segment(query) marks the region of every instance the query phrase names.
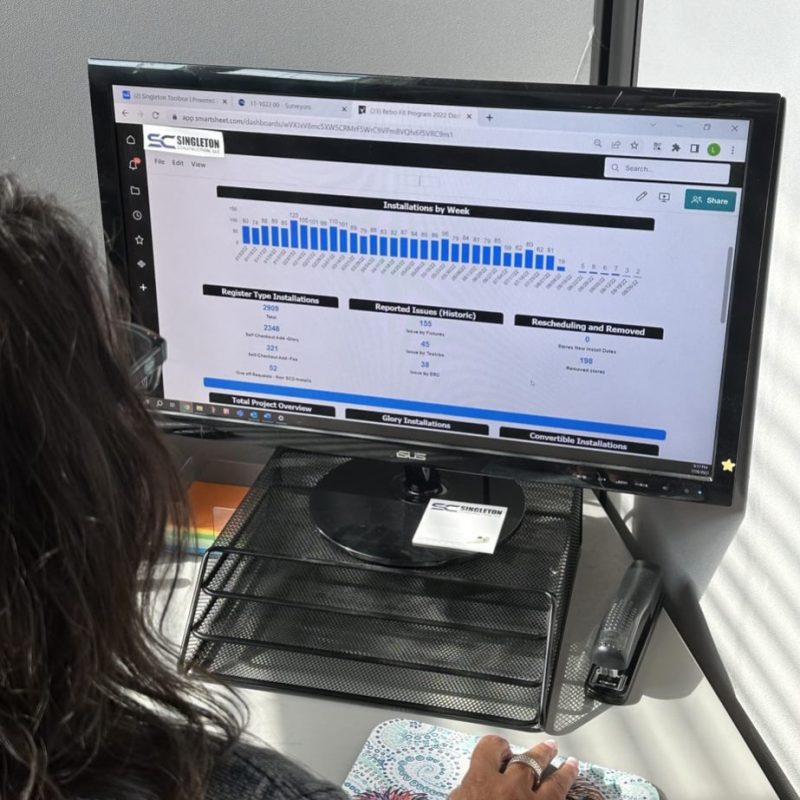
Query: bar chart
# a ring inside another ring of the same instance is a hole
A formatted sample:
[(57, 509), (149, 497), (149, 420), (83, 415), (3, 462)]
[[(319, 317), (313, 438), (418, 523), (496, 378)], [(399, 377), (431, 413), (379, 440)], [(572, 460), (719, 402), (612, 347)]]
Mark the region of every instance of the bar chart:
[(241, 246), (275, 248), (296, 251), (306, 251), (404, 259), (420, 261), (532, 270), (555, 273), (567, 271), (567, 267), (555, 253), (537, 247), (499, 241), (496, 237), (452, 236), (444, 232), (425, 235), (415, 235), (404, 232), (365, 229), (326, 221), (313, 224), (304, 222), (298, 217), (267, 224), (242, 223), (239, 230)]
[(235, 260), (242, 265), (269, 266), (277, 269), (352, 272), (402, 279), (443, 280), (532, 289), (538, 291), (626, 297), (640, 286), (643, 277), (640, 265), (618, 264), (612, 247), (603, 246), (604, 255), (596, 245), (648, 228), (650, 220), (544, 209), (468, 205), (343, 195), (327, 195), (238, 187), (218, 187), (218, 198), (225, 200)]

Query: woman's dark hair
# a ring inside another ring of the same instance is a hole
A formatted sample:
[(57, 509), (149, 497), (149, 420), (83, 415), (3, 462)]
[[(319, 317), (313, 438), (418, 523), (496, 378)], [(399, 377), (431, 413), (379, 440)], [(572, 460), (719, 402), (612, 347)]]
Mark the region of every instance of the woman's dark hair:
[(15, 179), (0, 175), (0, 795), (6, 800), (58, 800), (69, 797), (189, 800), (202, 797), (211, 763), (239, 735), (241, 727), (234, 707), (212, 700), (208, 691), (175, 671), (175, 655), (153, 625), (150, 597), (165, 548), (165, 530), (170, 513), (178, 514), (181, 484), (155, 427), (129, 380), (114, 290), (92, 248), (90, 237), (67, 212), (51, 201), (24, 191)]

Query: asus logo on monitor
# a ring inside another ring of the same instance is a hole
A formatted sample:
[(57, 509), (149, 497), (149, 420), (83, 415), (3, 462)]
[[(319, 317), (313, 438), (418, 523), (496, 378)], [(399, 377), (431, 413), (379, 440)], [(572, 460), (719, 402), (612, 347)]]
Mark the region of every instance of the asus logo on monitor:
[(401, 459), (414, 460), (418, 460), (425, 461), (427, 457), (426, 453), (420, 452), (416, 452), (401, 450), (396, 452), (396, 457)]

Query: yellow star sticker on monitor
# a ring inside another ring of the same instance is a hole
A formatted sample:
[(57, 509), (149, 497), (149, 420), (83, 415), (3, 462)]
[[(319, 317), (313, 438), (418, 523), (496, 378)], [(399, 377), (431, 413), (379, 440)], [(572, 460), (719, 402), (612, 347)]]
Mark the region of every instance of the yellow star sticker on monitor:
[(729, 457), (728, 459), (720, 463), (724, 471), (733, 472), (736, 465)]

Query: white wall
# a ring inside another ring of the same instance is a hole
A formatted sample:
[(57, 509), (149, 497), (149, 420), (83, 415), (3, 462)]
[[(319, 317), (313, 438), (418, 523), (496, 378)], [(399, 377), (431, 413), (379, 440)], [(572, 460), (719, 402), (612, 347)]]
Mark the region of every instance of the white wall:
[(15, 171), (35, 187), (52, 191), (99, 231), (99, 212), (85, 63), (88, 57), (226, 64), (244, 66), (510, 80), (589, 82), (589, 41), (593, 19), (594, 0), (570, 0), (556, 4), (546, 0), (494, 0), (490, 3), (475, 3), (465, 0), (228, 0), (224, 2), (137, 0), (3, 0), (0, 6), (0, 171)]
[(638, 85), (782, 92), (788, 99), (781, 176), (777, 205), (751, 455), (749, 488), (746, 504), (732, 510), (699, 508), (668, 501), (635, 501), (631, 515), (633, 530), (646, 554), (665, 565), (677, 624), (724, 700), (736, 714), (738, 705), (753, 722), (753, 747), (766, 746), (793, 788), (783, 787), (787, 797), (800, 790), (800, 510), (800, 370), (800, 155), (795, 144), (800, 131), (800, 4), (795, 0), (773, 0), (769, 3), (740, 0), (645, 0), (638, 77)]
[[(666, 566), (679, 625), (730, 704), (740, 703), (796, 788), (800, 786), (800, 689), (800, 582), (796, 576), (800, 567), (800, 490), (794, 477), (800, 474), (800, 378), (793, 353), (800, 350), (800, 161), (792, 142), (800, 127), (800, 5), (794, 0), (755, 3), (738, 0), (645, 0), (639, 73), (639, 85), (745, 89), (780, 91), (789, 97), (782, 181), (778, 202), (747, 510), (704, 509), (660, 501), (636, 502), (633, 525), (643, 547)], [(100, 229), (85, 63), (88, 56), (346, 71), (518, 80), (588, 82), (588, 43), (593, 17), (593, 0), (495, 0), (489, 4), (457, 0), (232, 0), (217, 2), (138, 0), (6, 0), (0, 4), (0, 171), (15, 170), (30, 184), (54, 192), (96, 229)]]

